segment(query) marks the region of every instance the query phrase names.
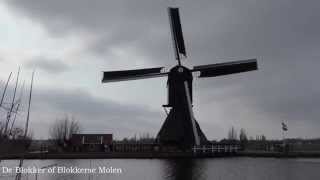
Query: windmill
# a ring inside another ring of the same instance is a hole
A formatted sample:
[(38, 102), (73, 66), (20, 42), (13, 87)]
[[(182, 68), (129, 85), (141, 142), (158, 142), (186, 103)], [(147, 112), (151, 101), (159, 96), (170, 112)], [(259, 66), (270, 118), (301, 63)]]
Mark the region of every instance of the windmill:
[(207, 139), (200, 127), (193, 114), (192, 95), (192, 90), (193, 72), (200, 72), (199, 78), (213, 77), (218, 76), (255, 70), (257, 70), (257, 63), (256, 59), (243, 60), (224, 63), (195, 66), (191, 69), (188, 68), (182, 65), (181, 60), (181, 56), (186, 56), (186, 54), (178, 8), (169, 7), (168, 10), (174, 47), (175, 55), (178, 64), (172, 68), (168, 72), (164, 72), (164, 67), (148, 68), (131, 70), (111, 71), (103, 72), (103, 76), (102, 83), (114, 82), (132, 80), (167, 76), (168, 78), (167, 82), (168, 94), (168, 104), (162, 106), (170, 109), (165, 121), (162, 126), (156, 138), (158, 143), (165, 145), (174, 145), (182, 147), (189, 147), (197, 144), (197, 146), (208, 143)]

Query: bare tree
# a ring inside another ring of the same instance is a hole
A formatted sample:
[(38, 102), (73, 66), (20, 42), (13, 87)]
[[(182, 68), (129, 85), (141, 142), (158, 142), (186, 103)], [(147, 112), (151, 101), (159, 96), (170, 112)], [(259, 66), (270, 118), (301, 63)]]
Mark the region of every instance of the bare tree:
[(140, 136), (139, 141), (141, 143), (151, 143), (155, 141), (155, 138), (153, 137), (148, 133), (144, 133)]
[(80, 124), (72, 117), (70, 118), (67, 116), (64, 117), (60, 119), (57, 119), (50, 129), (50, 135), (51, 139), (55, 140), (56, 144), (57, 145), (61, 147), (65, 147), (69, 144), (72, 134), (80, 133)]
[(228, 133), (228, 140), (237, 140), (237, 135), (236, 131), (233, 126), (232, 126)]
[(241, 128), (240, 131), (240, 133), (239, 138), (241, 142), (245, 142), (248, 141), (247, 134), (245, 130), (246, 129)]
[(262, 134), (263, 135), (257, 135), (256, 137), (256, 141), (266, 141), (266, 136)]
[(247, 134), (244, 128), (241, 128), (240, 130), (239, 141), (240, 139), (240, 144), (242, 149), (245, 149), (248, 143), (248, 139)]

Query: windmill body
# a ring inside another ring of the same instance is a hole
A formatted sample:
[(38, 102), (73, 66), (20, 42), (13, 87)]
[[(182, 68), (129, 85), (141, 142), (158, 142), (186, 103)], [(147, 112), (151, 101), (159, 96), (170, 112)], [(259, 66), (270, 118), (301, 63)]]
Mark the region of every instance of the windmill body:
[(163, 145), (177, 146), (187, 148), (195, 145), (199, 146), (208, 143), (207, 139), (200, 127), (193, 114), (192, 93), (193, 72), (200, 72), (199, 78), (213, 77), (255, 70), (257, 69), (257, 63), (256, 59), (252, 59), (215, 64), (195, 66), (191, 69), (183, 66), (180, 60), (180, 55), (184, 55), (186, 58), (186, 54), (178, 8), (168, 8), (170, 22), (176, 59), (178, 63), (175, 67), (171, 68), (169, 72), (163, 72), (163, 67), (130, 70), (112, 71), (104, 72), (102, 82), (102, 83), (123, 81), (168, 76), (167, 84), (168, 92), (168, 104), (163, 106), (170, 109), (170, 110), (160, 130), (157, 135), (156, 141)]
[[(183, 147), (187, 147), (191, 145), (197, 144), (196, 139), (197, 137), (199, 140), (198, 144), (206, 144), (207, 140), (204, 134), (201, 130), (199, 125), (195, 119), (193, 115), (192, 108), (192, 83), (193, 79), (192, 72), (187, 68), (183, 66), (179, 65), (172, 68), (168, 74), (168, 79), (167, 83), (168, 87), (168, 105), (164, 105), (171, 108), (166, 119), (159, 132), (157, 136), (157, 140), (160, 144), (169, 145), (179, 145)], [(188, 102), (188, 95), (189, 99), (190, 102)], [(189, 106), (190, 103), (191, 109)]]

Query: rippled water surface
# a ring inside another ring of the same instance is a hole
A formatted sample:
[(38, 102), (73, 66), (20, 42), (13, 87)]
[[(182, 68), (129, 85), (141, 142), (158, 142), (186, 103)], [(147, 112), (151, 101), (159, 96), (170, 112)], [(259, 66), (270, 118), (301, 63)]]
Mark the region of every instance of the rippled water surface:
[[(57, 173), (57, 168), (54, 173), (50, 175), (45, 167), (45, 173), (34, 174), (23, 174), (22, 179), (32, 180), (37, 178), (39, 180), (67, 180), (71, 179), (76, 180), (95, 180), (118, 179), (143, 180), (161, 180), (165, 179), (170, 180), (186, 180), (190, 179), (199, 180), (283, 180), (304, 180), (308, 179), (320, 180), (320, 159), (287, 159), (265, 158), (218, 158), (214, 159), (198, 159), (194, 160), (186, 159), (169, 160), (149, 159), (115, 159), (93, 160), (26, 160), (23, 167), (30, 167), (41, 168), (49, 165), (49, 168), (66, 167), (66, 168), (73, 167), (93, 169), (97, 169), (96, 173), (81, 174), (67, 173)], [(3, 173), (4, 168), (13, 168), (18, 166), (18, 161), (10, 160), (4, 160), (0, 162), (0, 179), (14, 179), (14, 173)], [(107, 172), (99, 173), (99, 168), (105, 167)]]

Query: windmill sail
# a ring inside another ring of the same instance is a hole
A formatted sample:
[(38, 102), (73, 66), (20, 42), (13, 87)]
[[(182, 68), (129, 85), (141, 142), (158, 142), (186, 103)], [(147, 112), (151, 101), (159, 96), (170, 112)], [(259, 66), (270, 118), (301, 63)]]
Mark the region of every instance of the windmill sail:
[(256, 59), (248, 59), (250, 60), (245, 60), (229, 62), (225, 63), (212, 64), (208, 65), (195, 66), (192, 71), (200, 71), (200, 76), (198, 77), (213, 77), (218, 76), (231, 74), (244, 72), (249, 71), (257, 70), (257, 63)]
[(184, 41), (181, 24), (179, 13), (179, 9), (177, 8), (175, 8), (169, 7), (168, 10), (170, 22), (172, 35), (175, 48), (176, 55), (178, 60), (180, 60), (179, 54), (181, 54), (185, 56), (186, 58), (186, 53)]
[(114, 82), (130, 80), (143, 79), (150, 78), (159, 77), (167, 75), (167, 73), (165, 73), (161, 72), (163, 68), (164, 67), (159, 67), (155, 68), (151, 68), (141, 69), (129, 70), (115, 71), (111, 71), (103, 72), (103, 77), (102, 82), (105, 83), (110, 82)]

